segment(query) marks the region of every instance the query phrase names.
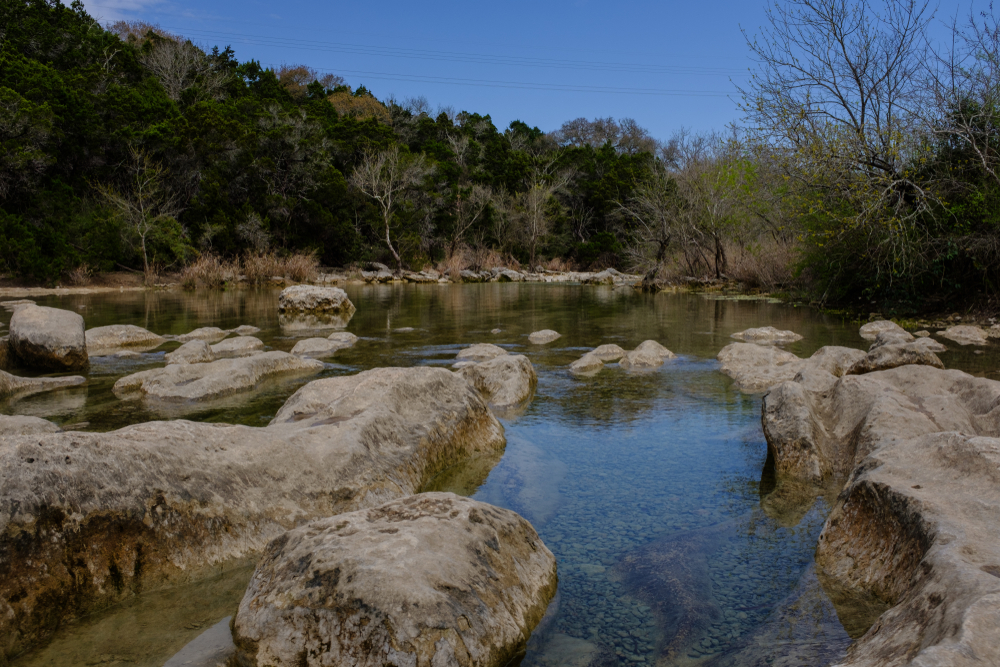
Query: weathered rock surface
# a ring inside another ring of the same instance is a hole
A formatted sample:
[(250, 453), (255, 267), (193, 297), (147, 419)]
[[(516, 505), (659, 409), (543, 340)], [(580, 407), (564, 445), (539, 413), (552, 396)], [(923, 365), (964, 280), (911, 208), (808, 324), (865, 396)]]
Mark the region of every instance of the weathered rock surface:
[(89, 367), (84, 321), (80, 315), (71, 311), (33, 305), (27, 305), (16, 310), (11, 317), (9, 339), (12, 350), (21, 363), (29, 367), (62, 371), (80, 370)]
[(316, 373), (323, 369), (323, 363), (316, 360), (302, 358), (285, 352), (271, 351), (244, 358), (218, 360), (205, 363), (171, 364), (165, 367), (143, 371), (118, 379), (113, 388), (114, 393), (121, 398), (136, 394), (146, 398), (171, 402), (209, 400), (253, 389), (263, 380), (280, 375)]
[(194, 339), (186, 342), (173, 351), (165, 354), (165, 361), (167, 365), (182, 364), (199, 364), (215, 361), (215, 357), (210, 346), (205, 340), (198, 339)]
[(216, 327), (202, 327), (185, 334), (175, 336), (174, 340), (181, 342), (186, 342), (196, 340), (206, 341), (210, 343), (224, 339), (230, 332)]
[(882, 371), (836, 378), (803, 376), (774, 388), (764, 399), (763, 426), (778, 474), (813, 482), (829, 477), (849, 478), (821, 534), (816, 559), (819, 572), (833, 600), (868, 597), (892, 606), (850, 650), (844, 665), (981, 665), (1000, 661), (1000, 541), (995, 530), (1000, 513), (1000, 383), (926, 365), (909, 365)]
[(986, 345), (989, 339), (987, 332), (980, 327), (972, 325), (958, 325), (939, 332), (938, 335), (953, 341), (961, 345)]
[(844, 375), (860, 375), (876, 371), (889, 369), (912, 364), (932, 366), (943, 370), (944, 366), (938, 357), (932, 352), (926, 342), (934, 343), (928, 339), (921, 339), (913, 342), (875, 344), (865, 356), (857, 361), (844, 371)]
[(624, 277), (624, 274), (612, 268), (609, 268), (584, 278), (580, 281), (584, 284), (603, 285), (613, 285)]
[(601, 358), (592, 351), (585, 354), (570, 364), (569, 369), (573, 374), (587, 375), (596, 373), (603, 369), (604, 364)]
[(349, 332), (335, 332), (327, 336), (327, 340), (333, 341), (348, 347), (353, 346), (358, 340), (358, 336)]
[(665, 360), (676, 358), (675, 354), (657, 342), (652, 340), (647, 340), (642, 343), (633, 350), (627, 353), (620, 359), (619, 364), (622, 368), (630, 369), (653, 368), (661, 366)]
[(456, 357), (456, 361), (471, 361), (476, 363), (496, 358), (508, 354), (507, 350), (498, 346), (487, 343), (479, 343), (460, 350)]
[(546, 344), (554, 341), (561, 337), (561, 334), (552, 330), (547, 329), (531, 333), (528, 338), (532, 344)]
[(768, 343), (781, 343), (794, 342), (802, 339), (802, 336), (790, 330), (780, 330), (772, 326), (766, 326), (764, 327), (747, 329), (743, 331), (732, 334), (731, 338), (745, 342)]
[(105, 356), (123, 350), (145, 351), (154, 349), (167, 340), (163, 337), (138, 326), (117, 324), (93, 328), (85, 332), (87, 351), (89, 356)]
[(354, 313), (356, 309), (344, 290), (336, 287), (325, 287), (305, 285), (296, 285), (285, 289), (279, 294), (278, 309), (279, 313), (294, 313), (333, 314), (350, 315)]
[(742, 343), (733, 343), (722, 349), (716, 358), (722, 363), (720, 370), (734, 379), (738, 388), (749, 393), (759, 393), (779, 384), (793, 379), (802, 371), (809, 368), (819, 369), (835, 377), (841, 376), (856, 362), (866, 356), (862, 350), (832, 346), (822, 348), (807, 359), (802, 359), (791, 353), (774, 347)]
[(241, 335), (237, 337), (224, 340), (216, 344), (212, 345), (210, 349), (214, 359), (219, 359), (234, 358), (252, 356), (263, 352), (265, 348), (264, 343), (259, 339), (249, 335)]
[(862, 338), (869, 340), (875, 340), (879, 333), (886, 332), (901, 332), (906, 333), (904, 329), (894, 322), (886, 320), (879, 320), (863, 324), (859, 332)]
[(240, 325), (232, 330), (231, 332), (239, 336), (246, 336), (253, 335), (260, 332), (262, 330), (260, 328), (255, 326), (249, 325)]
[(242, 665), (302, 666), (304, 656), (315, 665), (360, 665), (502, 667), (517, 659), (556, 590), (556, 560), (527, 521), (513, 512), (448, 493), (424, 493), (366, 510), (315, 521), (289, 532), (269, 544), (234, 618), (233, 633)]
[(86, 379), (80, 376), (71, 376), (52, 378), (33, 378), (19, 377), (4, 371), (0, 371), (0, 399), (16, 395), (26, 395), (77, 386), (84, 384)]
[(309, 520), (377, 506), (414, 493), (439, 473), (475, 456), (494, 456), (504, 448), (503, 430), (482, 399), (464, 379), (446, 369), (424, 368), (380, 369), (308, 383), (287, 401), (267, 428), (176, 421), (143, 423), (108, 433), (63, 433), (0, 437), (0, 559), (6, 572), (0, 580), (0, 655), (10, 656), (42, 639), (71, 617), (144, 591), (209, 575), (221, 568), (253, 559), (271, 539)]
[(29, 435), (60, 432), (60, 427), (53, 423), (44, 419), (37, 417), (21, 415), (0, 415), (0, 436), (6, 436)]
[(338, 341), (321, 338), (307, 338), (297, 342), (290, 352), (294, 355), (313, 358), (324, 358), (332, 356), (338, 351), (351, 346)]
[(595, 357), (603, 362), (614, 362), (619, 360), (626, 355), (626, 351), (616, 344), (603, 344), (589, 352)]
[(503, 408), (515, 406), (522, 403), (531, 397), (537, 385), (537, 375), (530, 361), (523, 355), (505, 355), (461, 368), (458, 372), (496, 407)]

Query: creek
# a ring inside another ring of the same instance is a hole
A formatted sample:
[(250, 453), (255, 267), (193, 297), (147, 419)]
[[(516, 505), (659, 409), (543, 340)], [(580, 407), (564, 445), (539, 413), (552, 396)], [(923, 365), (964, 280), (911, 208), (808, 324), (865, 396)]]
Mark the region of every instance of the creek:
[[(787, 513), (765, 512), (760, 501), (771, 489), (760, 422), (760, 397), (739, 392), (719, 370), (715, 356), (737, 330), (768, 325), (800, 332), (804, 340), (782, 347), (803, 357), (826, 344), (867, 349), (855, 322), (773, 301), (698, 294), (641, 294), (629, 288), (525, 284), (346, 286), (358, 310), (346, 329), (361, 337), (356, 346), (336, 353), (319, 376), (343, 375), (381, 366), (450, 365), (462, 346), (488, 341), (529, 357), (540, 377), (535, 397), (523, 410), (501, 416), (509, 444), (501, 461), (489, 471), (453, 471), (428, 487), (451, 490), (517, 511), (530, 520), (559, 561), (559, 594), (530, 642), (522, 665), (731, 665), (784, 664), (819, 665), (833, 663), (868, 624), (831, 605), (811, 568), (817, 538), (834, 497), (819, 497)], [(224, 619), (235, 611), (251, 571), (240, 566), (213, 580), (150, 593), (66, 625), (49, 643), (13, 661), (17, 667), (52, 665), (215, 665), (224, 648)], [(160, 365), (175, 342), (137, 358), (93, 358), (86, 386), (0, 403), (0, 413), (36, 415), (76, 430), (105, 431), (153, 419), (175, 418), (263, 426), (298, 387), (318, 376), (266, 383), (256, 391), (202, 406), (173, 406), (168, 412), (112, 395), (112, 384), (123, 375)], [(81, 312), (88, 328), (110, 324), (135, 324), (160, 334), (182, 334), (199, 327), (253, 325), (262, 329), (256, 336), (273, 349), (289, 351), (301, 335), (282, 329), (276, 312), (277, 290), (129, 292), (37, 298), (37, 303)], [(630, 373), (610, 363), (594, 377), (574, 377), (566, 367), (588, 349), (607, 342), (630, 349), (647, 338), (657, 340), (679, 356), (657, 370)], [(953, 345), (942, 357), (947, 366), (994, 378), (995, 355)], [(549, 328), (564, 334), (549, 345), (530, 345), (527, 334)]]

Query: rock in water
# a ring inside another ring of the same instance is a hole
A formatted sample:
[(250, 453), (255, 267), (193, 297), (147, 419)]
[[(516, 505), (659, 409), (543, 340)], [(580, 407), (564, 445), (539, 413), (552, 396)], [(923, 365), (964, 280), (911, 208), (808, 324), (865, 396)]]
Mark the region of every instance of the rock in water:
[(746, 342), (767, 343), (781, 343), (794, 342), (802, 339), (802, 336), (790, 330), (779, 330), (771, 326), (756, 328), (751, 328), (731, 335), (731, 338)]
[(15, 376), (4, 371), (0, 371), (0, 399), (16, 395), (25, 395), (49, 391), (82, 385), (87, 381), (83, 376), (71, 376), (55, 378), (27, 378)]
[(198, 579), (256, 557), (271, 539), (312, 519), (373, 507), (414, 493), (440, 473), (472, 458), (494, 456), (504, 448), (503, 429), (480, 396), (464, 379), (444, 368), (380, 369), (310, 382), (289, 398), (269, 426), (261, 428), (177, 420), (139, 424), (107, 433), (76, 432), (0, 437), (0, 561), (5, 569), (0, 584), (0, 655), (11, 656), (41, 641), (68, 619), (144, 591)]
[(358, 337), (345, 332), (343, 336), (351, 336), (354, 338), (346, 338), (342, 337), (336, 333), (327, 338), (309, 338), (298, 341), (290, 352), (295, 355), (314, 358), (323, 358), (331, 356), (338, 351), (352, 346)]
[(1000, 541), (995, 530), (1000, 517), (1000, 412), (1000, 382), (924, 365), (908, 365), (887, 370), (835, 378), (805, 371), (797, 380), (776, 386), (764, 399), (764, 431), (778, 474), (813, 482), (829, 476), (848, 480), (821, 534), (816, 554), (817, 568), (833, 600), (867, 598), (892, 606), (854, 646), (843, 664), (868, 666), (1000, 664)]
[(0, 415), (0, 435), (7, 436), (40, 434), (47, 433), (57, 433), (61, 431), (60, 427), (53, 423), (37, 417), (18, 415)]
[(655, 368), (661, 366), (665, 360), (676, 358), (675, 354), (657, 342), (652, 340), (647, 340), (642, 343), (633, 350), (627, 353), (619, 362), (620, 367), (628, 369), (651, 368)]
[(147, 398), (167, 401), (199, 401), (213, 399), (253, 389), (263, 380), (280, 375), (317, 373), (324, 368), (322, 362), (310, 359), (304, 359), (281, 351), (272, 351), (245, 358), (216, 360), (206, 363), (175, 364), (164, 367), (139, 372), (119, 379), (112, 389), (119, 399), (137, 393)]
[(424, 493), (377, 507), (312, 522), (285, 534), (268, 545), (232, 622), (239, 664), (278, 667), (304, 665), (359, 665), (503, 667), (520, 658), (531, 632), (543, 616), (557, 584), (555, 559), (528, 522), (513, 512), (448, 493)]
[(603, 367), (603, 361), (593, 351), (585, 354), (575, 361), (570, 364), (569, 368), (570, 372), (579, 375), (591, 375), (600, 371)]
[(166, 365), (185, 364), (196, 364), (207, 363), (215, 361), (215, 357), (210, 346), (205, 340), (198, 339), (194, 339), (186, 342), (172, 352), (166, 353), (165, 358)]
[[(843, 374), (848, 375), (857, 375), (909, 365), (925, 365), (943, 369), (944, 365), (938, 357), (928, 349), (928, 343), (935, 344), (927, 338), (912, 342), (879, 344), (877, 341), (868, 354), (851, 365)], [(883, 338), (884, 334), (879, 334), (879, 341)]]
[(615, 344), (603, 344), (588, 353), (605, 363), (618, 361), (625, 356), (626, 352), (623, 348)]
[(938, 335), (953, 341), (961, 345), (986, 345), (988, 341), (988, 336), (987, 332), (978, 326), (970, 325), (960, 325), (951, 327), (938, 333)]
[(344, 290), (336, 287), (325, 287), (305, 285), (296, 285), (285, 289), (279, 294), (278, 307), (279, 313), (293, 314), (298, 313), (327, 314), (352, 315), (356, 309)]
[(255, 334), (262, 330), (258, 327), (250, 325), (240, 325), (232, 330), (232, 334), (233, 333), (239, 336), (247, 336)]
[(154, 349), (163, 343), (166, 339), (143, 328), (133, 325), (123, 325), (119, 324), (92, 328), (85, 332), (87, 349), (89, 356), (105, 356), (121, 350), (127, 350), (146, 351)]
[(224, 339), (230, 333), (217, 327), (202, 327), (185, 334), (180, 335), (175, 337), (175, 341), (186, 342), (194, 340), (202, 340), (210, 343)]
[(885, 332), (906, 333), (904, 329), (894, 322), (886, 320), (878, 320), (866, 324), (861, 327), (859, 331), (861, 337), (867, 340), (875, 340), (879, 333)]
[(458, 371), (464, 377), (496, 407), (507, 408), (523, 403), (531, 397), (537, 385), (537, 375), (530, 361), (524, 355), (503, 355), (493, 359), (462, 368)]
[(552, 342), (561, 337), (561, 334), (552, 330), (547, 329), (531, 333), (528, 338), (532, 344), (546, 344)]
[(81, 315), (71, 311), (33, 305), (27, 305), (17, 309), (11, 317), (9, 341), (13, 352), (24, 365), (34, 368), (68, 371), (85, 369), (89, 366), (84, 321)]
[(721, 350), (717, 357), (721, 364), (720, 371), (733, 378), (738, 388), (742, 391), (750, 393), (762, 393), (775, 386), (794, 379), (802, 370), (810, 368), (822, 370), (836, 377), (843, 375), (854, 363), (866, 356), (862, 350), (832, 346), (822, 348), (807, 359), (802, 359), (791, 353), (774, 347), (743, 343), (732, 343)]
[(479, 343), (460, 350), (456, 357), (456, 361), (471, 361), (476, 363), (489, 360), (501, 356), (508, 355), (507, 350), (496, 345), (485, 343)]
[(214, 359), (237, 358), (251, 356), (264, 352), (265, 347), (264, 343), (259, 339), (249, 335), (241, 335), (238, 337), (224, 340), (210, 347)]

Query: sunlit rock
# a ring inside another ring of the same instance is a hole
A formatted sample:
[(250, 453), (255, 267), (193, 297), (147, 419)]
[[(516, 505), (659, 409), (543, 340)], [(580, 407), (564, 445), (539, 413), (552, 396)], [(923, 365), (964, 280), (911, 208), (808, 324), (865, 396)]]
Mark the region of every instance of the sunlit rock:
[(510, 355), (506, 354), (459, 369), (462, 376), (489, 400), (490, 404), (500, 408), (508, 408), (525, 402), (532, 396), (537, 384), (537, 375), (530, 361), (524, 355)]
[(939, 332), (937, 335), (953, 341), (961, 345), (983, 345), (987, 344), (989, 338), (986, 331), (980, 327), (972, 325), (958, 325)]
[(734, 339), (752, 343), (764, 343), (768, 344), (779, 343), (788, 343), (797, 341), (802, 339), (802, 336), (792, 331), (786, 330), (780, 330), (771, 326), (747, 329), (743, 331), (732, 334), (730, 337)]
[(84, 321), (80, 315), (71, 311), (33, 305), (26, 305), (15, 310), (11, 318), (9, 340), (11, 349), (21, 363), (27, 367), (60, 371), (84, 370), (89, 366)]
[(894, 322), (886, 320), (879, 320), (863, 324), (859, 331), (862, 338), (874, 341), (880, 332), (901, 332), (905, 333), (904, 329)]
[(657, 368), (662, 365), (666, 360), (676, 358), (675, 354), (657, 342), (652, 340), (647, 340), (642, 343), (633, 350), (627, 353), (620, 359), (619, 363), (620, 367), (628, 369)]
[(235, 338), (226, 339), (210, 347), (212, 355), (216, 359), (234, 358), (252, 356), (263, 352), (265, 348), (264, 343), (259, 339), (249, 335), (242, 335)]
[(556, 589), (556, 560), (528, 522), (513, 512), (451, 494), (428, 492), (373, 508), (316, 521), (289, 532), (269, 544), (233, 621), (234, 640), (242, 664), (298, 667), (304, 654), (318, 664), (420, 665), (474, 665), (484, 667), (504, 667), (521, 656), (530, 633), (541, 618)]
[(765, 346), (747, 343), (732, 343), (721, 350), (717, 357), (721, 364), (721, 371), (732, 378), (740, 390), (750, 393), (761, 393), (776, 385), (793, 379), (804, 369), (817, 369), (836, 377), (843, 375), (854, 363), (866, 356), (863, 351), (845, 347), (829, 346), (820, 349), (807, 359), (802, 359), (791, 353), (772, 346)]
[(86, 382), (86, 378), (79, 376), (71, 376), (51, 378), (43, 377), (39, 378), (19, 377), (4, 371), (0, 371), (0, 399), (16, 396), (28, 395), (82, 385)]
[(88, 356), (105, 356), (122, 350), (145, 351), (154, 349), (162, 344), (166, 339), (139, 326), (118, 324), (92, 328), (85, 332)]
[(197, 364), (215, 361), (215, 357), (210, 346), (205, 340), (199, 339), (194, 339), (186, 342), (175, 350), (165, 354), (165, 361), (167, 365), (180, 364)]
[(546, 344), (554, 341), (561, 337), (561, 334), (552, 330), (547, 329), (531, 333), (528, 338), (531, 343), (536, 344)]
[(185, 334), (175, 336), (174, 339), (180, 342), (186, 342), (194, 340), (199, 340), (211, 343), (224, 339), (230, 332), (216, 327), (202, 327)]
[(602, 344), (588, 353), (605, 363), (618, 361), (625, 356), (626, 352), (623, 348), (615, 344)]
[(597, 373), (603, 368), (604, 364), (600, 357), (592, 351), (585, 354), (570, 364), (569, 368), (570, 372), (579, 375), (589, 375)]
[(507, 350), (499, 346), (487, 343), (478, 343), (462, 349), (456, 356), (457, 362), (469, 361), (478, 363), (484, 361), (508, 354)]
[(57, 433), (61, 430), (59, 426), (47, 420), (36, 417), (23, 415), (0, 415), (0, 435), (5, 436), (28, 435), (51, 433)]
[(306, 285), (296, 285), (285, 289), (280, 293), (278, 303), (278, 313), (291, 314), (299, 313), (339, 315), (349, 317), (356, 311), (355, 307), (348, 297), (345, 291), (336, 287), (325, 287)]

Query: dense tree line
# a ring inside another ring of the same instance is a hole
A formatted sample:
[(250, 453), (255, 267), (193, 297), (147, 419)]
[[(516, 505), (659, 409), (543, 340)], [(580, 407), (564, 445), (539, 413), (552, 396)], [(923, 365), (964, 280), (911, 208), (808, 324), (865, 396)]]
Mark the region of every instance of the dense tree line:
[(928, 8), (910, 0), (855, 4), (842, 0), (789, 0), (770, 9), (764, 34), (747, 37), (759, 67), (743, 94), (745, 122), (723, 134), (697, 136), (682, 132), (661, 143), (630, 119), (575, 119), (549, 134), (519, 121), (498, 129), (488, 115), (431, 108), (424, 98), (377, 100), (367, 89), (301, 65), (271, 69), (238, 60), (232, 49), (206, 48), (142, 22), (99, 26), (77, 1), (67, 7), (56, 0), (0, 0), (0, 270), (30, 280), (58, 282), (74, 271), (126, 268), (150, 274), (183, 266), (202, 254), (230, 257), (266, 253), (312, 252), (326, 266), (376, 261), (417, 270), (428, 263), (482, 269), (499, 262), (535, 265), (547, 262), (638, 270), (653, 280), (686, 276), (728, 278), (773, 288), (795, 286), (824, 301), (855, 304), (889, 302), (915, 308), (995, 291), (1000, 263), (1000, 119), (998, 115), (1000, 35), (991, 14), (954, 22), (951, 50), (936, 52), (927, 38)]

